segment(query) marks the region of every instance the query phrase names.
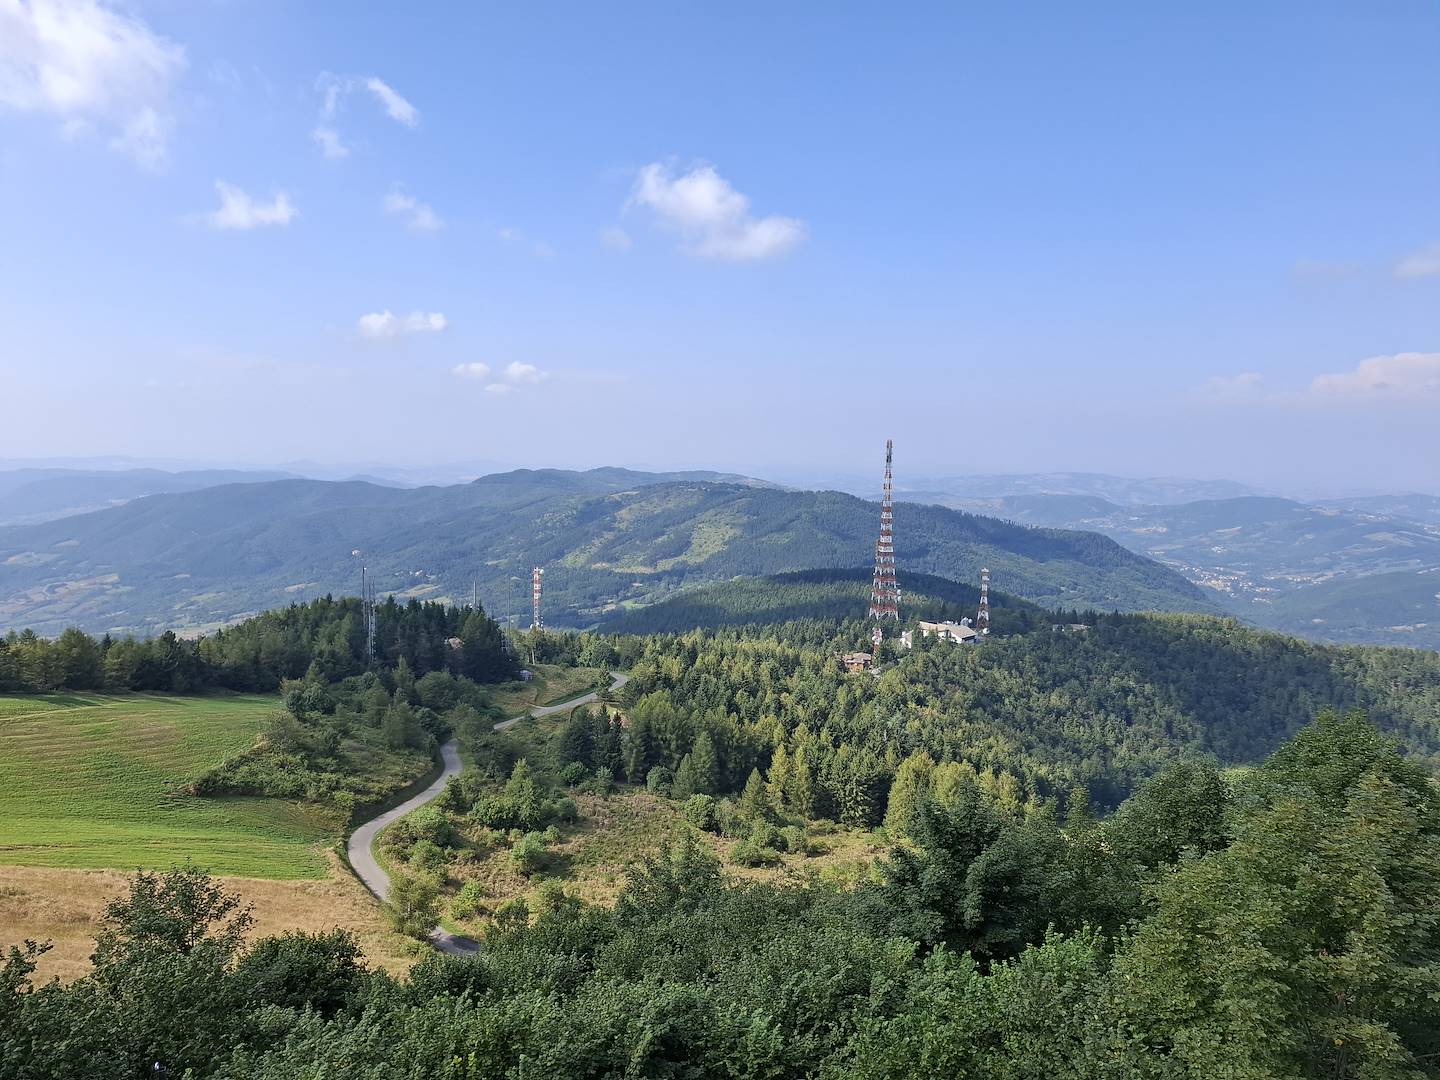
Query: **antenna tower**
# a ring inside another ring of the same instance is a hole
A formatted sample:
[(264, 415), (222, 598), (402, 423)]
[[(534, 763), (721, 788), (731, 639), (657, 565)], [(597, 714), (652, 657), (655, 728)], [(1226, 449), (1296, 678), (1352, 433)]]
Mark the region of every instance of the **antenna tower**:
[(369, 578), (366, 567), (362, 566), (362, 610), (364, 619), (366, 639), (365, 654), (367, 662), (375, 655), (376, 618), (376, 610), (375, 587), (373, 581)]
[(542, 577), (545, 570), (541, 567), (535, 567), (532, 571), (532, 630), (541, 629), (543, 625), (541, 604), (542, 600)]
[[(880, 533), (876, 545), (876, 555), (869, 615), (881, 624), (886, 620), (899, 620), (898, 608), (900, 592), (897, 581), (893, 540), (892, 463), (893, 451), (893, 440), (887, 440), (882, 500)], [(877, 646), (882, 635), (881, 627), (877, 625), (875, 639)]]
[(990, 609), (988, 592), (989, 588), (990, 572), (987, 567), (981, 569), (979, 606), (976, 623), (976, 627), (979, 634), (987, 636), (990, 631)]

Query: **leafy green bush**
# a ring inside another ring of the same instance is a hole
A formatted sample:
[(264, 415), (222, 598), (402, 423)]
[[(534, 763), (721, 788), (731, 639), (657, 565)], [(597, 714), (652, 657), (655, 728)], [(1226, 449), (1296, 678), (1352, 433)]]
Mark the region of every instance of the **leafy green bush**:
[(485, 892), (481, 882), (472, 879), (465, 882), (451, 902), (449, 915), (458, 920), (467, 920), (483, 913)]
[(590, 775), (590, 769), (582, 763), (577, 761), (572, 761), (565, 765), (559, 773), (560, 782), (567, 787), (577, 786), (585, 781)]
[(671, 770), (663, 766), (657, 766), (650, 769), (646, 777), (646, 787), (649, 792), (659, 795), (669, 795), (674, 781), (674, 775)]
[(543, 870), (548, 862), (546, 838), (543, 834), (536, 832), (528, 832), (514, 844), (509, 855), (512, 867), (523, 876), (529, 877)]
[(714, 832), (718, 829), (717, 807), (716, 800), (710, 795), (698, 794), (691, 797), (684, 805), (684, 817), (689, 824), (706, 831)]

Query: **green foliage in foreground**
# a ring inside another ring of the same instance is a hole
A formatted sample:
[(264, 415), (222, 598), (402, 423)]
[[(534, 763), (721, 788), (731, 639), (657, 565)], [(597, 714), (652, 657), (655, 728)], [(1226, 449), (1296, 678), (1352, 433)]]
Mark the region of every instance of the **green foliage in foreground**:
[(1303, 1080), (1397, 1080), (1440, 1076), (1440, 805), (1434, 784), (1360, 717), (1327, 715), (1228, 791), (1205, 766), (1186, 766), (1153, 779), (1109, 821), (1004, 820), (972, 792), (951, 808), (921, 805), (915, 843), (881, 865), (880, 881), (847, 892), (818, 884), (735, 884), (694, 841), (635, 867), (614, 910), (596, 909), (555, 893), (532, 918), (520, 908), (497, 924), (474, 957), (426, 959), (405, 983), (363, 968), (347, 935), (293, 936), (240, 945), (247, 917), (194, 871), (141, 879), (106, 915), (91, 975), (68, 987), (30, 985), (36, 945), (13, 949), (0, 972), (0, 1075), (65, 1080), (78, 1077), (164, 1075), (254, 1080), (527, 1077), (968, 1077), (1005, 1080)]

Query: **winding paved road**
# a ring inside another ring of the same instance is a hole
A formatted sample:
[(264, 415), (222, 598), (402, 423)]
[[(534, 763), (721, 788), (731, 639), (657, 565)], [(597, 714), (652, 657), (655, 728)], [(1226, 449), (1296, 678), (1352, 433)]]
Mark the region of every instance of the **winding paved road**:
[[(374, 855), (374, 844), (379, 832), (395, 821), (430, 802), (443, 792), (450, 778), (459, 774), (463, 769), (456, 742), (452, 740), (441, 746), (442, 771), (433, 783), (415, 796), (361, 824), (352, 832), (347, 842), (347, 854), (350, 865), (361, 882), (383, 903), (388, 901), (390, 886), (389, 876), (380, 866)], [(532, 707), (529, 711), (495, 724), (494, 731), (505, 731), (527, 717), (543, 717), (592, 703), (598, 699), (598, 692), (591, 692), (554, 705)], [(473, 940), (455, 935), (437, 926), (431, 935), (431, 940), (441, 951), (455, 955), (464, 955), (475, 951), (478, 946)], [(613, 670), (610, 690), (620, 689), (628, 680), (628, 675)]]

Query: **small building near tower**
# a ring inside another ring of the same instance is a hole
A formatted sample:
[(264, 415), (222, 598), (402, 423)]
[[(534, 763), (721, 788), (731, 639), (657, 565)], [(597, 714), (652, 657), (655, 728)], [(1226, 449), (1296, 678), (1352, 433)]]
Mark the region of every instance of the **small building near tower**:
[(860, 673), (869, 669), (873, 663), (873, 654), (866, 652), (852, 652), (839, 655), (839, 659), (846, 671), (852, 673)]
[(931, 622), (921, 621), (916, 624), (922, 637), (934, 636), (947, 641), (970, 644), (978, 641), (980, 636), (976, 629), (965, 620), (961, 622)]

